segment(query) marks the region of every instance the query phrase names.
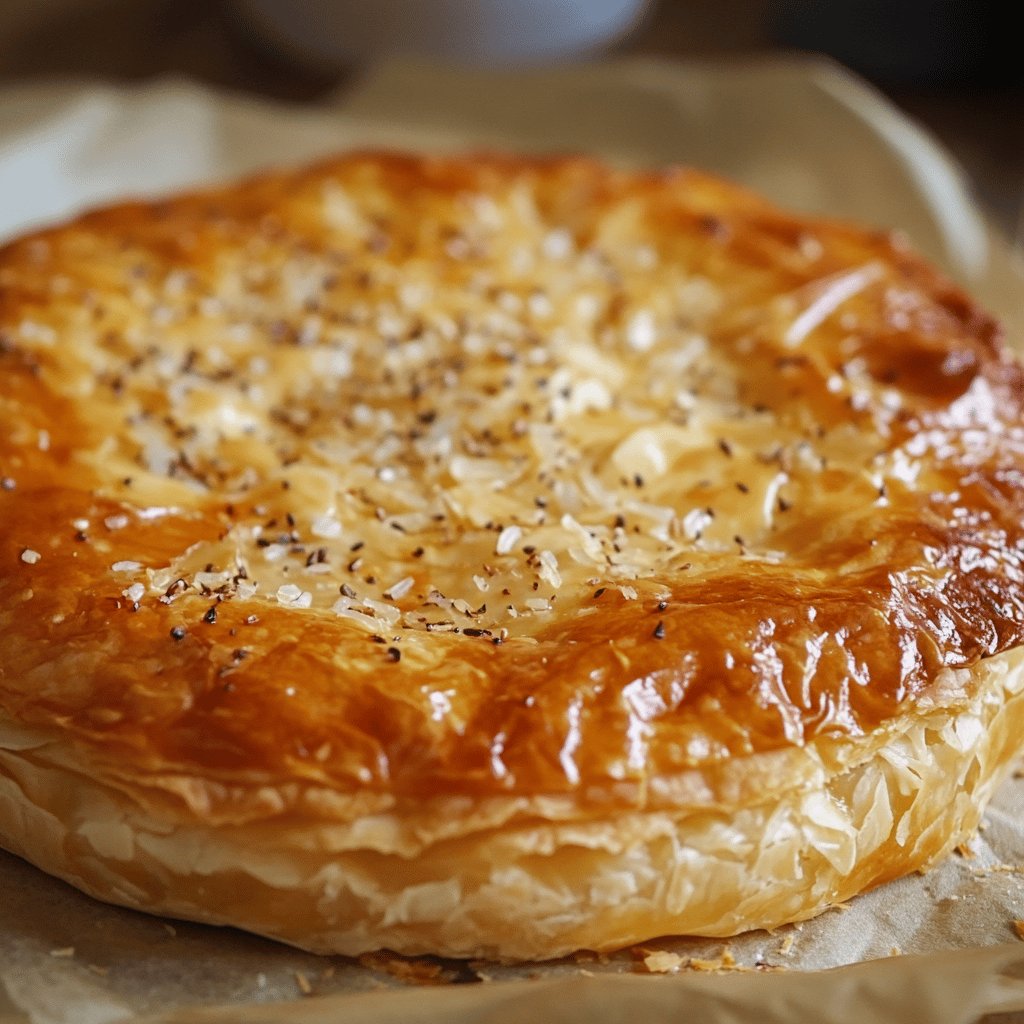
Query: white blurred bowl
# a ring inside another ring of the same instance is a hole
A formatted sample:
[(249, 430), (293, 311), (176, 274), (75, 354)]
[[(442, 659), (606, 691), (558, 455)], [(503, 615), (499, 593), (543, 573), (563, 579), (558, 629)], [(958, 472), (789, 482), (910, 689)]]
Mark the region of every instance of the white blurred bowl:
[(544, 62), (594, 51), (622, 37), (636, 25), (651, 0), (234, 0), (236, 9), (248, 28), (276, 49), (317, 67), (340, 67), (378, 57), (398, 55), (449, 59), (460, 63), (502, 65)]

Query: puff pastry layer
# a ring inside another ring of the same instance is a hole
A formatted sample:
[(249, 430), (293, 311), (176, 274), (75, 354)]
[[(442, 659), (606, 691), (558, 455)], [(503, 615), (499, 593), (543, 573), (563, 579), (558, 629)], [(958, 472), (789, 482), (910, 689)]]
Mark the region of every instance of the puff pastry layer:
[(610, 948), (670, 931), (718, 935), (799, 919), (939, 857), (974, 827), (1024, 725), (1020, 647), (1024, 633), (1022, 376), (991, 319), (890, 235), (783, 214), (750, 194), (692, 171), (624, 172), (582, 159), (546, 161), (359, 155), (162, 202), (120, 205), (12, 243), (0, 257), (0, 844), (108, 901), (240, 926), (313, 949), (545, 957), (581, 947)]

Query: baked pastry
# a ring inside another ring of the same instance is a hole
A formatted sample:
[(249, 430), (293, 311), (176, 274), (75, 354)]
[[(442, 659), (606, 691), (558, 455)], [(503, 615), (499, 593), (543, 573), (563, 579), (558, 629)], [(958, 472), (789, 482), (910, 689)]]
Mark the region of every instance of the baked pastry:
[(722, 936), (808, 917), (867, 888), (931, 863), (971, 833), (1024, 728), (1024, 442), (1021, 374), (989, 317), (891, 235), (784, 214), (744, 191), (693, 171), (623, 172), (586, 159), (430, 158), (369, 153), (165, 201), (115, 206), (12, 243), (0, 255), (0, 844), (103, 900), (185, 918), (236, 925), (310, 949), (541, 958), (677, 933)]

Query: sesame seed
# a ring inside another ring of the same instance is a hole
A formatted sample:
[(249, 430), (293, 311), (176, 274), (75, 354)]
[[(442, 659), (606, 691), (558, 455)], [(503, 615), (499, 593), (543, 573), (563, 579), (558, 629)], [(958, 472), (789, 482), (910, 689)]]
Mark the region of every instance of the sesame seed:
[(187, 635), (187, 630), (182, 626), (178, 625), (173, 627), (170, 631), (170, 636), (176, 641), (180, 641)]
[(652, 636), (656, 639), (660, 640), (665, 638), (666, 633), (664, 623), (663, 621), (659, 621), (653, 631)]
[(203, 621), (209, 624), (215, 624), (217, 620), (217, 610), (216, 605), (212, 605), (206, 612), (203, 617)]

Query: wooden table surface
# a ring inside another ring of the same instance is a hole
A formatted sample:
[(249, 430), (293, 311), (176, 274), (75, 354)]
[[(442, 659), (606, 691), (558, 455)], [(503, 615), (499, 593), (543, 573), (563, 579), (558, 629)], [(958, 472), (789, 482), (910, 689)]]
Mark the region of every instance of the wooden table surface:
[[(227, 3), (216, 0), (0, 0), (0, 84), (43, 79), (84, 77), (128, 81), (168, 74), (184, 75), (214, 85), (290, 101), (312, 101), (337, 90), (358, 75), (357, 68), (338, 73), (319, 72), (279, 57), (252, 35)], [(1024, 76), (985, 86), (883, 85), (892, 100), (933, 131), (965, 168), (981, 200), (1011, 237), (1024, 241)], [(677, 57), (707, 56), (738, 57), (779, 52), (769, 26), (772, 4), (759, 0), (718, 0), (713, 4), (675, 0), (660, 0), (636, 32), (611, 52)]]

